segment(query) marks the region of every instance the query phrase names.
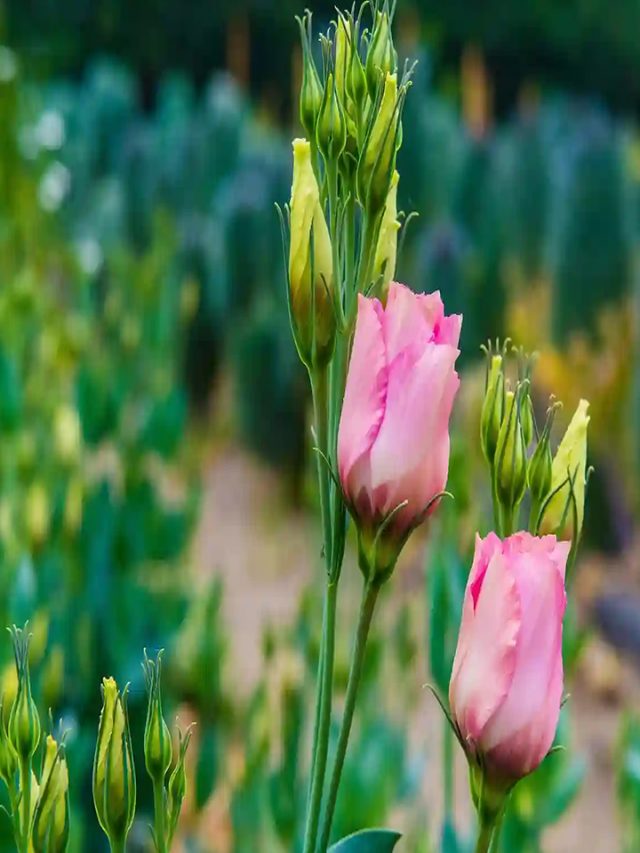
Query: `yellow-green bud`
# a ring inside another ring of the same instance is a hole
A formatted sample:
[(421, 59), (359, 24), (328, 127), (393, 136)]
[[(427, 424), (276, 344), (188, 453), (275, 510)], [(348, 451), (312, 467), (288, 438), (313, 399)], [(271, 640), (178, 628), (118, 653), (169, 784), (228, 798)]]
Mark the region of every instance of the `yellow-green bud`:
[(385, 207), (376, 249), (374, 269), (374, 279), (382, 277), (381, 290), (382, 295), (385, 300), (388, 288), (395, 275), (397, 252), (398, 234), (400, 227), (400, 223), (397, 219), (397, 193), (399, 178), (399, 173), (394, 171)]
[(395, 50), (393, 44), (389, 16), (386, 11), (377, 11), (376, 20), (366, 60), (366, 80), (370, 96), (375, 102), (378, 86), (386, 75), (393, 74), (396, 70), (397, 63)]
[(316, 127), (316, 139), (318, 148), (327, 163), (337, 163), (346, 145), (347, 131), (345, 113), (336, 92), (333, 74), (329, 73), (323, 95), (323, 99)]
[(156, 661), (151, 661), (145, 655), (144, 668), (148, 694), (148, 701), (144, 740), (145, 762), (148, 774), (156, 784), (164, 784), (164, 780), (172, 759), (172, 750), (171, 735), (163, 717), (160, 687), (161, 667), (161, 654), (159, 653)]
[(9, 738), (7, 728), (7, 724), (9, 716), (7, 709), (11, 707), (12, 697), (8, 701), (4, 694), (0, 706), (0, 778), (8, 785), (12, 784), (16, 772), (18, 767), (17, 760), (17, 756)]
[(38, 711), (32, 697), (29, 670), (29, 636), (22, 630), (13, 628), (13, 638), (16, 669), (18, 677), (18, 689), (11, 711), (8, 724), (8, 736), (14, 751), (21, 761), (26, 762), (31, 760), (40, 742), (41, 729)]
[(335, 88), (337, 96), (345, 110), (347, 110), (348, 97), (347, 84), (348, 75), (350, 71), (351, 59), (352, 28), (350, 21), (346, 21), (342, 14), (339, 14), (336, 27), (335, 42)]
[(293, 143), (293, 179), (290, 211), (289, 296), (294, 338), (302, 361), (309, 367), (326, 364), (332, 355), (335, 337), (336, 323), (332, 300), (333, 282), (332, 248), (328, 229), (320, 201), (319, 190), (312, 166), (310, 144), (306, 139), (295, 139)]
[(523, 386), (519, 385), (516, 392), (506, 391), (505, 413), (499, 433), (494, 463), (494, 481), (497, 497), (502, 507), (510, 514), (518, 507), (525, 493), (527, 481), (527, 460), (519, 411)]
[(316, 125), (323, 99), (323, 92), (322, 87), (312, 54), (307, 26), (310, 30), (311, 17), (309, 13), (302, 19), (298, 19), (301, 35), (303, 54), (302, 80), (299, 105), (299, 111), (301, 123), (309, 138), (315, 138)]
[(33, 853), (64, 853), (67, 847), (69, 832), (68, 770), (63, 750), (52, 737), (48, 736), (46, 741), (45, 754), (38, 798), (34, 814), (32, 835)]
[(382, 95), (377, 112), (372, 116), (358, 167), (358, 192), (360, 201), (370, 215), (374, 216), (382, 210), (386, 201), (395, 167), (398, 144), (398, 133), (400, 114), (399, 94), (396, 74), (387, 74)]
[(540, 528), (541, 534), (554, 533), (561, 539), (578, 541), (582, 530), (585, 498), (588, 424), (591, 419), (588, 415), (589, 401), (581, 399), (570, 423), (553, 459), (550, 498), (544, 507)]
[(50, 507), (47, 492), (43, 484), (39, 482), (33, 482), (25, 495), (25, 522), (30, 541), (33, 547), (38, 548), (43, 545), (48, 535), (50, 527)]
[(77, 411), (68, 405), (62, 405), (56, 410), (54, 418), (54, 441), (57, 454), (62, 462), (68, 464), (77, 459), (81, 446), (81, 428)]
[(528, 390), (523, 395), (520, 408), (520, 413), (524, 444), (527, 449), (530, 445), (534, 436), (534, 429), (535, 419), (530, 394)]
[(114, 678), (104, 678), (103, 683), (103, 706), (100, 718), (93, 771), (93, 794), (96, 813), (101, 826), (113, 847), (123, 847), (134, 818), (136, 801), (136, 782), (126, 705), (126, 691), (121, 695)]
[(502, 355), (492, 355), (488, 369), (485, 395), (482, 407), (480, 426), (481, 444), (484, 456), (491, 467), (495, 458), (499, 435), (505, 411), (505, 387)]

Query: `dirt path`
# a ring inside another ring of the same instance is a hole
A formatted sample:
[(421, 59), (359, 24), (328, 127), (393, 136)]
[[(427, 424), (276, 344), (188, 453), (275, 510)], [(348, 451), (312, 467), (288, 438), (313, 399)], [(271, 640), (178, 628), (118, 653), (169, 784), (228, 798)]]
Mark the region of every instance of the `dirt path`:
[[(196, 561), (203, 570), (219, 573), (225, 580), (225, 620), (231, 633), (231, 669), (237, 689), (248, 690), (259, 677), (261, 664), (261, 631), (265, 624), (285, 624), (292, 619), (301, 592), (313, 575), (311, 544), (318, 539), (314, 519), (304, 514), (284, 512), (278, 480), (241, 450), (226, 448), (212, 460), (206, 475), (202, 517), (196, 540)], [(587, 778), (578, 801), (562, 821), (550, 831), (545, 843), (545, 853), (564, 853), (586, 849), (591, 853), (618, 853), (621, 844), (616, 832), (615, 791), (612, 755), (619, 729), (619, 708), (596, 699), (579, 680), (573, 691), (571, 703), (573, 709), (575, 746), (588, 763)], [(409, 553), (392, 594), (393, 600), (398, 602), (422, 589), (419, 556)], [(423, 733), (440, 730), (439, 710), (426, 694), (422, 697), (411, 726), (412, 736), (420, 740)], [(429, 804), (432, 825), (438, 826), (439, 812), (438, 754), (431, 754), (425, 781), (425, 802)], [(460, 814), (468, 814), (468, 793), (461, 760), (459, 779)]]

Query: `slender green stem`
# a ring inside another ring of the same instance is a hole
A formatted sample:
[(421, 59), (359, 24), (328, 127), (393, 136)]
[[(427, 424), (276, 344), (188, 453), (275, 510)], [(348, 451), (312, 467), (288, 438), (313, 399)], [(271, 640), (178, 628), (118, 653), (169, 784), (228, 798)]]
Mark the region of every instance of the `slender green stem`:
[(453, 815), (454, 793), (454, 735), (449, 722), (446, 718), (443, 722), (443, 784), (444, 810), (445, 822), (452, 822)]
[(489, 853), (494, 826), (488, 823), (482, 823), (479, 828), (479, 832), (474, 853)]
[(327, 469), (325, 460), (329, 458), (329, 411), (330, 407), (328, 393), (328, 370), (325, 368), (317, 371), (312, 371), (310, 376), (313, 400), (314, 418), (317, 446), (325, 458), (324, 460), (320, 454), (316, 454), (323, 536), (324, 555), (327, 567), (331, 566), (332, 556), (332, 539), (330, 501), (330, 475)]
[(348, 745), (362, 671), (365, 658), (366, 646), (376, 602), (380, 589), (380, 583), (368, 581), (364, 586), (356, 635), (347, 686), (343, 716), (336, 751), (326, 806), (324, 812), (319, 846), (316, 847), (316, 853), (325, 853), (328, 846), (339, 787)]
[(118, 840), (119, 841), (113, 841), (112, 842), (110, 838), (110, 847), (111, 853), (125, 853), (126, 849), (126, 842)]
[(157, 782), (154, 778), (153, 783), (154, 813), (155, 823), (155, 835), (156, 853), (167, 853), (165, 818), (166, 814), (166, 804), (163, 782)]
[(500, 840), (506, 806), (501, 811), (499, 816), (496, 822), (491, 842), (490, 853), (499, 853), (500, 847)]
[(327, 585), (325, 607), (325, 617), (323, 621), (323, 656), (319, 670), (319, 710), (314, 747), (314, 754), (309, 802), (303, 849), (305, 853), (313, 853), (317, 836), (327, 763), (331, 721), (333, 669), (335, 644), (335, 620), (337, 600), (337, 583), (329, 580)]
[(318, 737), (322, 704), (322, 691), (326, 637), (326, 618), (328, 587), (328, 582), (325, 588), (325, 597), (323, 611), (323, 617), (321, 641), (316, 677), (316, 698), (314, 716), (314, 721), (312, 743), (312, 751), (308, 790), (307, 803), (310, 803), (311, 797), (311, 793), (315, 772)]
[(19, 805), (20, 819), (20, 853), (29, 853), (31, 830), (31, 764), (29, 760), (20, 759), (20, 768), (19, 772), (20, 784), (20, 801)]

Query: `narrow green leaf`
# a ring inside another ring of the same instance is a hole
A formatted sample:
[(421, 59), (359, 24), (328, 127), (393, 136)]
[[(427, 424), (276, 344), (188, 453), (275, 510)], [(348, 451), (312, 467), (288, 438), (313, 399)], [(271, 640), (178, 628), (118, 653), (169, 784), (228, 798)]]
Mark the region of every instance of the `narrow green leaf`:
[(357, 832), (339, 841), (329, 849), (328, 853), (391, 853), (394, 849), (401, 836), (398, 832), (385, 829), (369, 829)]

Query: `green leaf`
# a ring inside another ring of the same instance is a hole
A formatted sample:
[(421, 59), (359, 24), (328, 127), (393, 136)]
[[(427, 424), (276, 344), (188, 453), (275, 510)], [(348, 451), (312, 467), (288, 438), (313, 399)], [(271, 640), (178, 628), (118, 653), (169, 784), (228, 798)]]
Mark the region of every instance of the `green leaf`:
[(394, 849), (401, 836), (398, 832), (385, 829), (369, 829), (357, 832), (339, 841), (329, 849), (328, 853), (391, 853)]

